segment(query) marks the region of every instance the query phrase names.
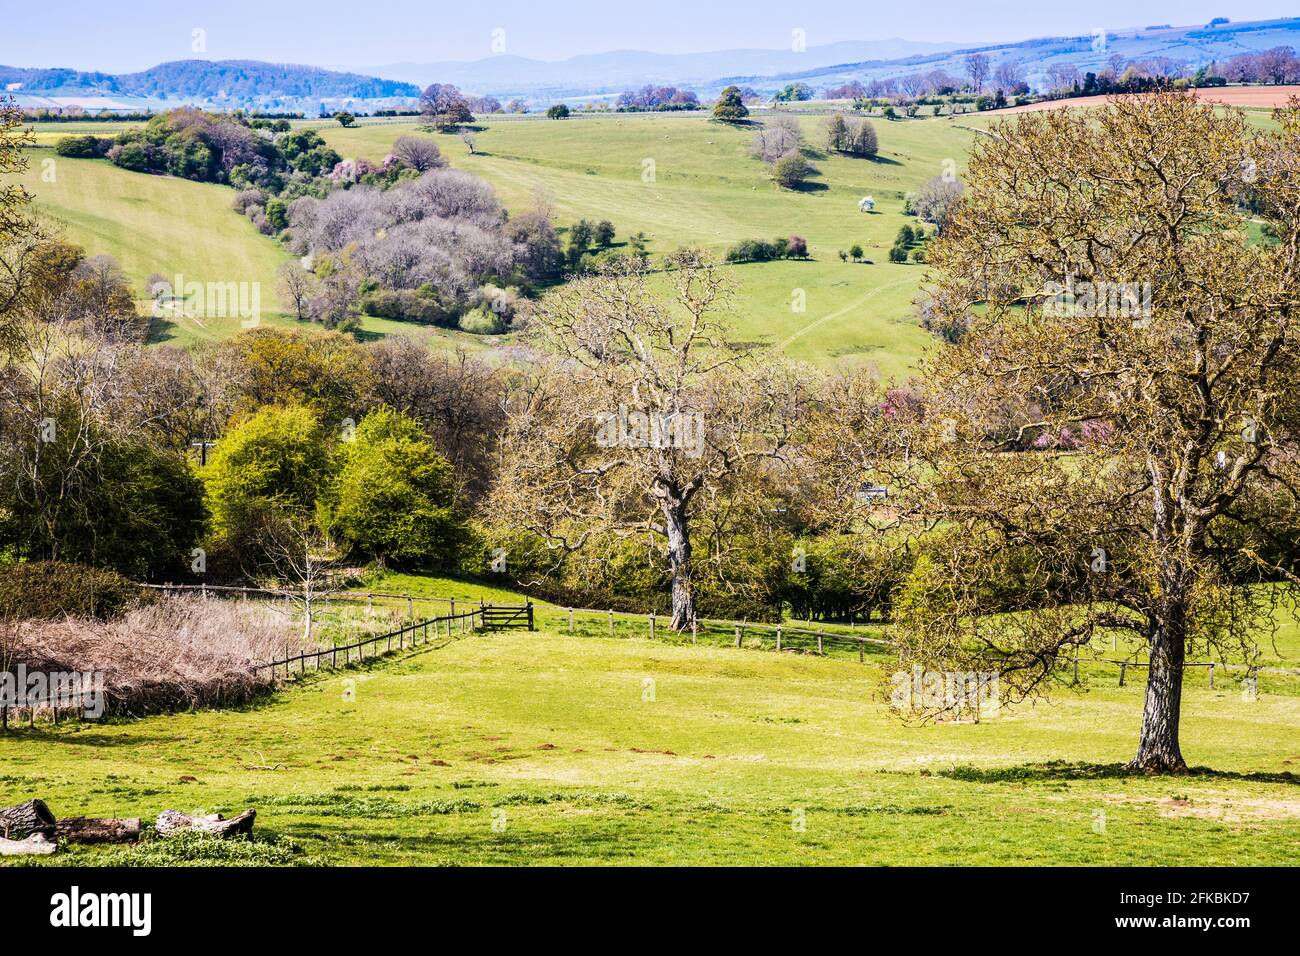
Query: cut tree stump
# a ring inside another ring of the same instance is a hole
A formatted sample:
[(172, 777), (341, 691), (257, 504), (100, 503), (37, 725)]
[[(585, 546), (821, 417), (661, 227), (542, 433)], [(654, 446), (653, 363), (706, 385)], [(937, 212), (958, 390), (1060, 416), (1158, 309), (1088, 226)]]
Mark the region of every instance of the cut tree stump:
[(48, 855), (54, 853), (57, 847), (56, 843), (42, 833), (35, 833), (22, 840), (15, 840), (0, 838), (0, 856), (43, 855)]
[(40, 834), (47, 837), (54, 837), (57, 820), (42, 800), (34, 799), (19, 805), (5, 809), (0, 809), (0, 837), (13, 841), (20, 841), (34, 834)]
[(223, 838), (238, 835), (247, 835), (251, 833), (256, 813), (255, 809), (250, 809), (228, 820), (219, 813), (205, 816), (193, 816), (172, 810), (166, 810), (160, 813), (155, 824), (155, 828), (158, 834), (165, 837), (187, 830), (209, 833)]
[(79, 817), (62, 819), (57, 822), (56, 837), (75, 843), (126, 843), (138, 841), (141, 834), (141, 820), (137, 818), (116, 819), (112, 818), (90, 818)]

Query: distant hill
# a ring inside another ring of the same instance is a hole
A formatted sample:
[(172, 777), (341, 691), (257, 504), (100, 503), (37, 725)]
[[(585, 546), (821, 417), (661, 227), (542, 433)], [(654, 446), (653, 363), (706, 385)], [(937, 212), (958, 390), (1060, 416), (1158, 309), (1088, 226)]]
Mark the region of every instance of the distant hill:
[(409, 83), (353, 73), (331, 71), (319, 67), (240, 60), (186, 60), (163, 63), (139, 73), (109, 74), (60, 68), (36, 69), (0, 66), (0, 88), (23, 94), (74, 96), (80, 94), (109, 95), (169, 100), (180, 99), (203, 101), (242, 101), (331, 98), (376, 99), (419, 96), (419, 88)]
[(846, 41), (810, 47), (800, 53), (790, 49), (740, 49), (688, 54), (665, 54), (634, 50), (621, 50), (573, 57), (558, 61), (545, 61), (503, 54), (472, 61), (446, 61), (426, 63), (397, 63), (363, 67), (371, 72), (426, 85), (432, 82), (449, 82), (476, 93), (501, 95), (547, 93), (579, 95), (583, 93), (616, 91), (649, 83), (689, 86), (703, 85), (729, 73), (768, 74), (827, 67), (834, 64), (871, 59), (890, 59), (941, 52), (956, 48), (960, 44), (924, 42), (892, 38), (869, 41)]
[(1300, 47), (1300, 17), (1272, 20), (1209, 25), (1175, 26), (1166, 25), (1108, 31), (1103, 44), (1091, 35), (1071, 37), (1045, 37), (1013, 42), (963, 47), (901, 59), (848, 62), (783, 74), (759, 76), (735, 74), (719, 78), (702, 94), (731, 81), (752, 86), (761, 91), (770, 91), (797, 79), (819, 90), (854, 80), (866, 81), (940, 69), (957, 76), (964, 76), (963, 61), (971, 52), (986, 52), (993, 66), (1008, 61), (1023, 65), (1031, 86), (1042, 86), (1050, 64), (1070, 62), (1082, 72), (1102, 70), (1114, 56), (1124, 62), (1159, 57), (1189, 64), (1194, 68), (1239, 54), (1283, 46)]
[(867, 41), (845, 41), (793, 50), (736, 49), (692, 54), (664, 54), (624, 49), (551, 62), (504, 54), (478, 60), (388, 64), (354, 72), (243, 60), (189, 60), (164, 63), (139, 73), (115, 74), (59, 68), (35, 69), (0, 66), (0, 91), (9, 91), (23, 105), (111, 103), (138, 108), (192, 103), (213, 108), (254, 107), (326, 112), (339, 108), (367, 110), (384, 105), (408, 105), (429, 82), (453, 83), (469, 93), (524, 98), (535, 103), (612, 94), (646, 84), (681, 86), (707, 98), (732, 81), (769, 94), (789, 82), (802, 81), (820, 91), (853, 80), (867, 81), (936, 70), (963, 76), (965, 56), (976, 51), (987, 53), (994, 66), (1009, 61), (1022, 65), (1031, 86), (1043, 88), (1048, 67), (1067, 62), (1084, 71), (1101, 71), (1114, 57), (1123, 62), (1159, 57), (1196, 67), (1239, 54), (1280, 46), (1300, 47), (1300, 17), (1262, 21), (1121, 29), (1108, 32), (1103, 43), (1093, 36), (1045, 37), (991, 44), (925, 43), (896, 38)]

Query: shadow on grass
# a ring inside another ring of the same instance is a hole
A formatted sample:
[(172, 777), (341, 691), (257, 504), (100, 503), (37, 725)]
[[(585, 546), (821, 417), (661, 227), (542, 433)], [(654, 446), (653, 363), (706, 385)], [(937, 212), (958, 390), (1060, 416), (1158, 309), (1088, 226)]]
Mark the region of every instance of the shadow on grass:
[[(1145, 779), (1155, 775), (1130, 769), (1124, 764), (1069, 763), (1062, 761), (1051, 761), (1044, 763), (1002, 768), (981, 768), (964, 766), (933, 772), (938, 776), (966, 782), (983, 783), (1030, 782), (1053, 782), (1065, 780), (1086, 780), (1132, 778)], [(1259, 783), (1278, 783), (1300, 785), (1300, 776), (1290, 771), (1274, 772), (1241, 772), (1217, 770), (1206, 767), (1191, 767), (1187, 773), (1162, 775), (1178, 779), (1205, 779), (1236, 780)]]

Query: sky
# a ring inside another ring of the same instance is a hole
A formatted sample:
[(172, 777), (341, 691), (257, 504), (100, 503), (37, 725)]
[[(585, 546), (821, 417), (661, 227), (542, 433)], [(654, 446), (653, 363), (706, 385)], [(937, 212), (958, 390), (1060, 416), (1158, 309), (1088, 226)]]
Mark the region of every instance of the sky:
[(291, 4), (272, 0), (116, 0), (51, 0), (39, 3), (8, 1), (0, 25), (0, 64), (15, 66), (60, 66), (125, 73), (179, 58), (254, 59), (341, 68), (372, 67), (393, 63), (474, 60), (502, 52), (546, 61), (625, 48), (677, 54), (747, 47), (788, 48), (793, 29), (804, 29), (809, 47), (840, 41), (890, 38), (975, 44), (1048, 35), (1086, 35), (1098, 28), (1113, 30), (1157, 24), (1194, 25), (1222, 15), (1238, 21), (1296, 15), (1296, 0), (1092, 0), (1086, 5), (1050, 0), (912, 0), (817, 0), (809, 4), (783, 0), (545, 0), (300, 0)]

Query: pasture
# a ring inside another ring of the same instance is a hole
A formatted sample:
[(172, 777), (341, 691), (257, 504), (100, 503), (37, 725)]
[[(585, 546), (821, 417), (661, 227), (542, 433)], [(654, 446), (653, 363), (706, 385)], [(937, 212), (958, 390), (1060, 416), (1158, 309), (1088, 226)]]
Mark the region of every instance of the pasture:
[[(307, 675), (255, 707), (89, 724), (36, 725), (0, 738), (0, 804), (41, 795), (58, 815), (153, 816), (162, 808), (232, 812), (255, 806), (262, 843), (205, 847), (191, 862), (391, 864), (1281, 864), (1290, 862), (1300, 831), (1296, 738), (1300, 699), (1292, 685), (1272, 686), (1251, 701), (1238, 679), (1191, 679), (1184, 696), (1184, 751), (1197, 770), (1187, 777), (1129, 777), (1116, 771), (1135, 746), (1143, 688), (1139, 677), (1118, 688), (1113, 670), (1097, 664), (1089, 690), (1002, 709), (979, 723), (905, 724), (886, 710), (893, 664), (881, 654), (819, 656), (671, 636), (649, 641), (643, 624), (621, 621), (612, 638), (597, 617), (569, 635), (563, 610), (540, 608), (540, 630), (469, 634), (344, 670)], [(51, 862), (102, 863), (186, 862), (188, 849), (146, 844), (134, 849), (72, 848)], [(440, 580), (423, 582), (428, 588), (465, 597), (508, 598), (500, 589)], [(1295, 660), (1293, 624), (1278, 644), (1283, 658)], [(420, 578), (394, 578), (381, 583), (420, 592)]]
[[(874, 161), (826, 154), (818, 148), (818, 116), (800, 115), (819, 173), (803, 191), (781, 190), (771, 183), (767, 166), (747, 153), (753, 127), (719, 125), (702, 116), (613, 113), (552, 122), (539, 117), (482, 117), (472, 155), (457, 135), (435, 136), (453, 164), (490, 181), (511, 213), (526, 211), (539, 201), (550, 207), (560, 227), (582, 218), (612, 220), (620, 240), (644, 232), (653, 255), (699, 244), (720, 255), (740, 239), (801, 235), (809, 242), (811, 259), (733, 266), (738, 292), (731, 318), (737, 340), (777, 348), (794, 359), (823, 365), (841, 361), (875, 365), (886, 377), (907, 375), (931, 337), (916, 325), (911, 303), (925, 268), (888, 263), (887, 254), (901, 225), (916, 221), (902, 215), (903, 196), (953, 164), (959, 172), (973, 132), (945, 119), (876, 122), (882, 150)], [(65, 224), (67, 236), (93, 252), (111, 252), (144, 294), (144, 280), (155, 271), (214, 281), (259, 281), (265, 322), (290, 323), (275, 295), (275, 269), (289, 256), (229, 207), (232, 189), (128, 172), (101, 161), (62, 159), (45, 149), (33, 149), (23, 183), (35, 195), (39, 209)], [(345, 129), (335, 124), (311, 123), (342, 156), (381, 160), (399, 135), (419, 132), (414, 121), (380, 121)], [(177, 319), (159, 321), (154, 340), (183, 344), (222, 338), (239, 330), (238, 321)], [(486, 349), (505, 341), (433, 329), (433, 345)], [(51, 147), (58, 138), (97, 124), (37, 124), (37, 144)], [(411, 325), (367, 317), (363, 328), (368, 335), (423, 331)], [(840, 262), (838, 251), (861, 244), (871, 265)], [(877, 199), (874, 213), (859, 213), (856, 203), (867, 194)], [(56, 181), (42, 179), (45, 159), (55, 159)]]

